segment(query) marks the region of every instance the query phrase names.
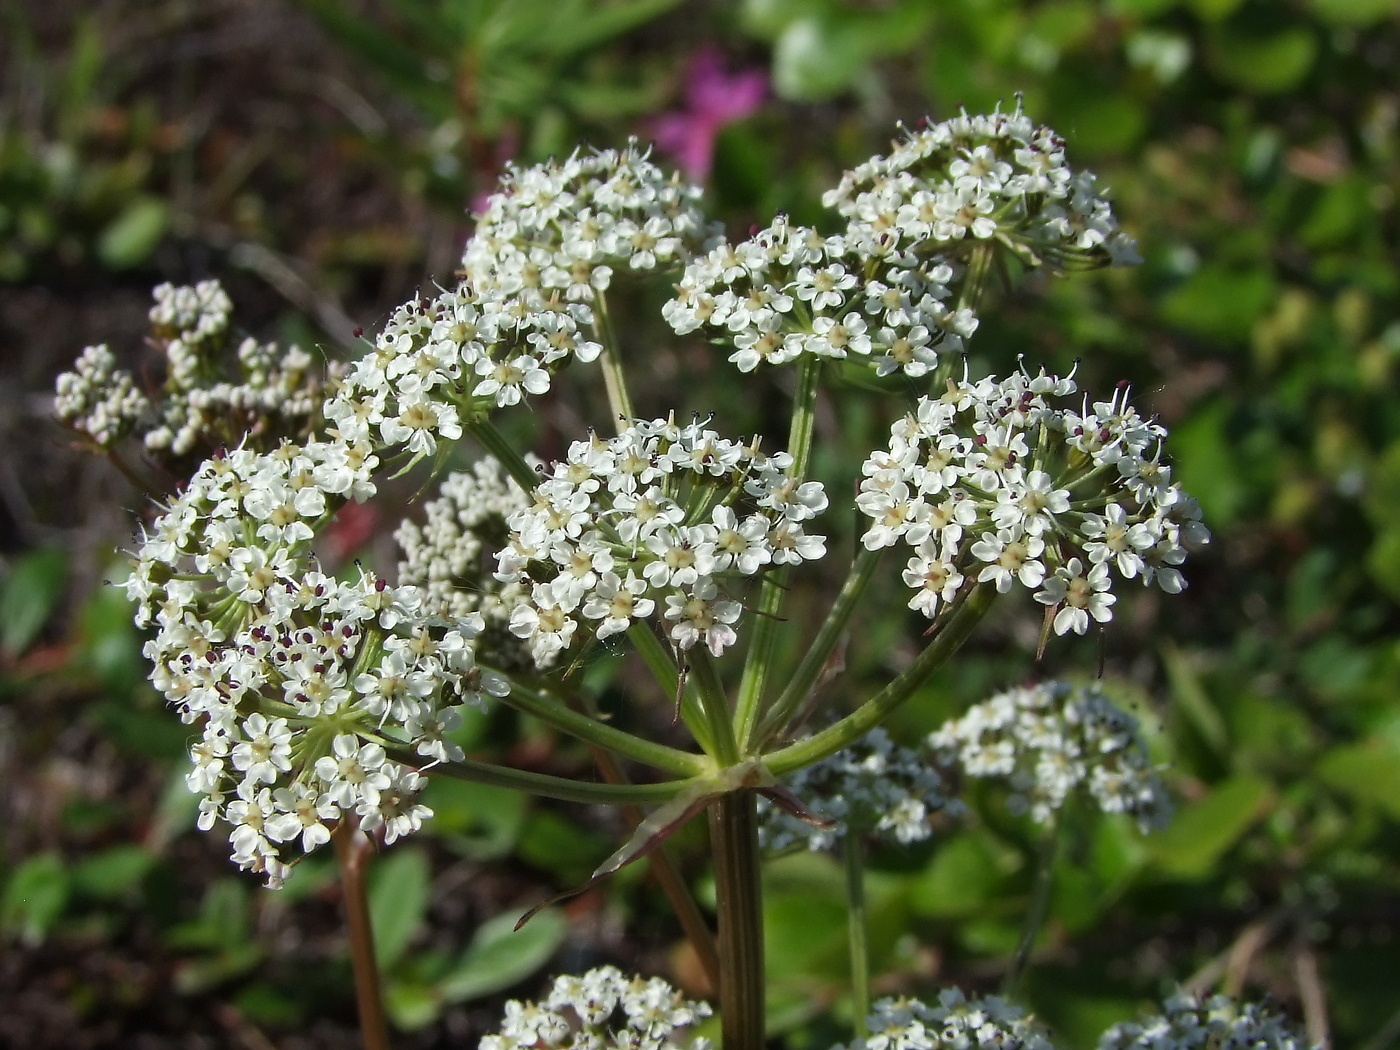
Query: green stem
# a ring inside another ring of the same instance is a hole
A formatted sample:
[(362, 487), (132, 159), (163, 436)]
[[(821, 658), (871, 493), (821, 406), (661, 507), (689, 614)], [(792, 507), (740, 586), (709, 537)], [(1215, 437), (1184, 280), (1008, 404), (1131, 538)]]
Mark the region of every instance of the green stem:
[(599, 292), (596, 299), (595, 313), (596, 319), (595, 329), (603, 348), (599, 360), (603, 373), (607, 395), (615, 429), (619, 432), (626, 427), (629, 421), (637, 418), (627, 387), (618, 344), (611, 323), (604, 294)]
[(765, 756), (764, 763), (773, 774), (780, 777), (812, 764), (850, 745), (883, 721), (886, 716), (903, 702), (958, 650), (991, 605), (997, 593), (990, 584), (980, 584), (973, 590), (909, 668), (853, 712), (820, 732)]
[(791, 567), (784, 565), (769, 571), (764, 577), (757, 609), (753, 617), (751, 646), (746, 659), (737, 696), (734, 732), (740, 748), (747, 752), (760, 716), (768, 672), (774, 657), (781, 611)]
[(794, 412), (791, 420), (787, 451), (794, 457), (789, 476), (800, 480), (808, 474), (815, 421), (815, 408), (821, 373), (821, 358), (806, 353), (802, 358), (797, 387), (794, 398)]
[(539, 484), (540, 477), (529, 465), (522, 456), (487, 417), (466, 423), (466, 428), (501, 464), (526, 493), (532, 492)]
[[(736, 738), (741, 749), (747, 752), (760, 715), (766, 682), (774, 660), (781, 611), (790, 574), (790, 566), (780, 566), (765, 575), (753, 628), (753, 638), (745, 663), (737, 696), (734, 721)], [(794, 457), (788, 475), (798, 483), (807, 475), (814, 429), (815, 409), (821, 371), (821, 359), (809, 354), (802, 357), (787, 450)]]
[(709, 810), (715, 872), (719, 935), (721, 1050), (763, 1050), (765, 1043), (765, 993), (763, 927), (756, 803), (755, 792), (743, 790), (723, 795)]
[(615, 805), (654, 805), (669, 801), (704, 778), (697, 777), (642, 785), (626, 784), (615, 785), (581, 781), (465, 759), (428, 765), (417, 754), (406, 748), (388, 748), (389, 757), (424, 773), (443, 775), (471, 782), (518, 790), (548, 798), (590, 804)]
[(855, 1032), (858, 1038), (864, 1038), (868, 1033), (867, 1021), (870, 1010), (870, 968), (868, 944), (863, 842), (858, 832), (849, 827), (843, 842), (844, 861), (848, 907), (848, 932)]
[(700, 756), (635, 736), (568, 707), (561, 701), (512, 679), (510, 694), (502, 698), (503, 702), (581, 739), (672, 774), (694, 776), (713, 771), (712, 763)]
[(628, 635), (663, 692), (670, 702), (678, 704), (680, 716), (696, 741), (706, 754), (714, 755), (714, 741), (699, 704), (688, 690), (677, 699), (677, 693), (682, 689), (679, 674), (669, 653), (648, 624), (638, 621), (629, 628)]
[(688, 657), (692, 677), (696, 684), (702, 708), (715, 744), (715, 756), (720, 763), (727, 766), (737, 764), (740, 756), (729, 709), (728, 700), (715, 662), (709, 651), (702, 645), (698, 645), (689, 650)]
[(852, 614), (862, 597), (882, 557), (883, 550), (869, 550), (862, 545), (850, 568), (847, 578), (818, 633), (783, 691), (762, 719), (758, 740), (765, 742), (784, 731), (789, 721), (809, 694), (827, 663)]
[(995, 249), (989, 244), (978, 244), (973, 248), (969, 259), (963, 287), (957, 305), (958, 309), (971, 308), (975, 311), (984, 289), (986, 276), (989, 271)]
[(370, 844), (359, 830), (357, 817), (347, 815), (341, 819), (331, 836), (339, 865), (342, 899), (349, 937), (357, 1007), (364, 1050), (389, 1050), (390, 1046), (364, 876), (364, 865), (370, 853)]
[(1028, 963), (1037, 938), (1047, 916), (1054, 882), (1054, 869), (1057, 856), (1062, 823), (1058, 811), (1039, 848), (1031, 903), (1011, 965), (1004, 978), (1001, 990), (1003, 997), (1011, 997), (1015, 992)]

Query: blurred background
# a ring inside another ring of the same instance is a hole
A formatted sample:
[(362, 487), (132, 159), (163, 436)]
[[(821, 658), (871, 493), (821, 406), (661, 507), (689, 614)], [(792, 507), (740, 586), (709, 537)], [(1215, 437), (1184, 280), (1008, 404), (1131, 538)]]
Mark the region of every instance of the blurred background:
[[(219, 277), (235, 302), (238, 329), (344, 359), (406, 297), (450, 278), (478, 201), (501, 166), (642, 137), (709, 189), (712, 210), (737, 237), (778, 211), (829, 227), (819, 196), (846, 168), (887, 147), (897, 123), (1016, 104), (1065, 135), (1070, 163), (1103, 175), (1146, 261), (1139, 268), (1023, 283), (996, 296), (973, 343), (973, 372), (1078, 364), (1082, 387), (1105, 394), (1121, 379), (1172, 431), (1171, 456), (1215, 536), (1179, 600), (1127, 596), (1104, 637), (1056, 641), (1046, 670), (1105, 682), (1143, 718), (1180, 804), (1172, 826), (1148, 839), (1113, 819), (1078, 814), (1058, 865), (1050, 920), (1024, 994), (1070, 1050), (1182, 983), (1273, 997), (1316, 1037), (1367, 1050), (1400, 1045), (1400, 303), (1400, 17), (1395, 0), (113, 0), (3, 0), (0, 13), (0, 1046), (334, 1048), (356, 1046), (348, 962), (330, 863), (313, 857), (279, 893), (234, 870), (221, 835), (198, 833), (182, 777), (186, 731), (150, 689), (124, 595), (110, 586), (148, 499), (49, 420), (53, 380), (88, 344), (106, 342), (137, 373), (152, 366), (145, 316), (153, 284)], [(538, 994), (546, 975), (613, 961), (707, 991), (658, 890), (633, 868), (511, 940), (505, 934), (521, 908), (581, 881), (622, 833), (614, 816), (459, 783), (433, 783), (431, 828), (376, 860), (371, 895), (398, 1046), (473, 1048), (508, 996)], [(923, 848), (877, 854), (870, 878), (878, 991), (918, 993), (949, 983), (994, 990), (1029, 899), (1036, 842), (1028, 827), (978, 798), (975, 818)], [(842, 877), (829, 857), (776, 859), (767, 883), (773, 1025), (791, 1047), (825, 1048), (849, 1035)], [(706, 344), (677, 339), (642, 302), (622, 338), (644, 412), (716, 410), (727, 434), (784, 429), (791, 375), (740, 377)], [(1031, 675), (1040, 612), (1030, 601), (999, 610), (955, 665), (899, 713), (891, 730), (908, 742), (973, 701)], [(903, 402), (853, 385), (821, 402), (817, 475), (843, 493)], [(463, 730), (470, 752), (532, 768), (587, 775), (587, 754), (535, 724), (496, 711)], [(858, 625), (839, 694), (857, 698), (916, 650), (918, 622), (873, 614)], [(574, 377), (512, 424), (544, 454), (559, 448), (598, 412), (594, 377)], [(392, 567), (396, 501), (373, 504), (341, 540), (368, 562)], [(708, 895), (703, 828), (680, 835), (677, 852), (703, 901)], [(627, 691), (631, 665), (612, 655), (588, 670), (590, 690)], [(831, 513), (832, 551), (847, 551), (855, 525)], [(897, 581), (872, 608), (900, 609)]]

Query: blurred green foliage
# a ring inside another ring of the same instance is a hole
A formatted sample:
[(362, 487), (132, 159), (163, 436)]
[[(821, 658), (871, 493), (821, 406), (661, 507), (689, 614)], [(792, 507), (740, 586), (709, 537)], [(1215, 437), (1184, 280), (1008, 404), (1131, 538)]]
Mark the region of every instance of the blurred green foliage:
[(46, 63), (21, 7), (7, 3), (0, 11), (4, 41), (0, 48), (8, 89), (0, 99), (0, 281), (18, 281), (38, 265), (57, 262), (70, 267), (89, 263), (121, 271), (145, 262), (168, 229), (171, 209), (152, 184), (156, 159), (169, 148), (168, 138), (151, 105), (118, 110), (108, 102), (120, 90), (94, 15), (83, 15), (75, 28), (70, 52), (63, 64)]
[[(1194, 974), (1300, 1005), (1300, 959), (1319, 958), (1334, 1045), (1363, 1046), (1400, 1009), (1400, 519), (1400, 217), (1400, 15), (1394, 0), (754, 0), (688, 10), (662, 1), (544, 3), (399, 0), (380, 5), (301, 1), (363, 69), (422, 116), (418, 126), (387, 125), (372, 145), (393, 177), (419, 180), (448, 222), (511, 151), (531, 160), (583, 141), (612, 146), (669, 103), (667, 71), (705, 39), (769, 65), (777, 101), (721, 134), (711, 186), (718, 211), (736, 232), (780, 209), (821, 224), (820, 192), (887, 141), (894, 121), (1023, 103), (1067, 138), (1070, 160), (1105, 175), (1146, 260), (1140, 268), (1051, 283), (1032, 278), (986, 312), (970, 366), (1003, 372), (1018, 357), (1077, 373), (1090, 392), (1127, 380), (1170, 427), (1175, 471), (1201, 502), (1216, 539), (1180, 601), (1126, 600), (1106, 640), (1053, 645), (1045, 668), (1034, 667), (1035, 610), (1002, 611), (970, 652), (899, 714), (891, 730), (910, 741), (989, 691), (1039, 673), (1091, 676), (1102, 659), (1110, 689), (1143, 716), (1181, 804), (1171, 828), (1147, 839), (1119, 819), (1075, 811), (1056, 868), (1050, 919), (1025, 986), (1028, 999), (1071, 1049)], [(121, 595), (106, 590), (66, 609), (63, 557), (42, 548), (12, 560), (0, 586), (0, 687), (7, 705), (34, 703), (57, 683), (105, 738), (173, 785), (139, 846), (121, 836), (142, 823), (119, 807), (70, 805), (59, 841), (6, 842), (0, 925), (20, 945), (146, 920), (180, 961), (181, 992), (226, 994), (267, 1024), (299, 1024), (349, 987), (343, 964), (298, 1002), (259, 969), (273, 945), (265, 916), (281, 909), (320, 918), (331, 870), (307, 867), (273, 900), (215, 864), (172, 906), (172, 840), (193, 818), (175, 771), (184, 732), (150, 694)], [(449, 1006), (528, 982), (566, 941), (562, 917), (548, 911), (512, 940), (510, 909), (487, 921), (479, 901), (446, 932), (430, 919), (454, 897), (441, 872), (469, 870), (484, 883), (506, 871), (538, 893), (576, 885), (611, 848), (618, 829), (497, 789), (435, 780), (426, 799), (437, 813), (427, 836), (379, 863), (377, 917), (396, 1022), (426, 1032)], [(49, 252), (83, 265), (118, 267), (146, 260), (171, 204), (146, 179), (161, 142), (155, 111), (127, 97), (121, 129), (105, 124), (103, 41), (80, 27), (66, 58), (25, 81), (44, 85), (45, 135), (17, 120), (13, 88), (0, 106), (0, 279), (20, 280)], [(973, 798), (974, 818), (921, 849), (879, 853), (869, 881), (878, 989), (924, 991), (945, 980), (992, 987), (1015, 941), (1031, 890), (1038, 833), (989, 791)], [(825, 1047), (848, 1036), (843, 894), (837, 862), (807, 855), (774, 861), (767, 874), (772, 1023), (797, 1046)], [(665, 354), (666, 332), (643, 328), (624, 337), (659, 408), (682, 390), (685, 409), (725, 406), (728, 430), (772, 429), (789, 397), (778, 381), (729, 375), (702, 346)], [(852, 389), (823, 408), (817, 471), (832, 491), (845, 491), (907, 391)], [(503, 715), (480, 716), (461, 731), (467, 750), (580, 769), (587, 756)], [(887, 612), (859, 623), (847, 659), (850, 696), (888, 677), (918, 628)], [(601, 906), (649, 931), (662, 905), (621, 879)], [(702, 891), (698, 831), (679, 842)], [(833, 521), (832, 562), (850, 545), (851, 522)], [(1264, 942), (1237, 974), (1240, 944), (1259, 928)], [(884, 611), (903, 605), (891, 587), (871, 604)], [(6, 45), (25, 62), (27, 36), (14, 30)], [(57, 666), (34, 657), (53, 643), (63, 647)]]

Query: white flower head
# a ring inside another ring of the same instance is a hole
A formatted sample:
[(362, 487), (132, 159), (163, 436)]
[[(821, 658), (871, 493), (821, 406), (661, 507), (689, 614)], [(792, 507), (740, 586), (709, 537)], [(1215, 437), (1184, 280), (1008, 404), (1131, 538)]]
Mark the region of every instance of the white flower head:
[(1028, 810), (1037, 823), (1047, 823), (1075, 791), (1087, 795), (1105, 812), (1130, 814), (1144, 831), (1162, 827), (1170, 817), (1171, 804), (1162, 780), (1149, 760), (1138, 720), (1112, 702), (1097, 686), (1073, 687), (1057, 681), (1001, 692), (933, 732), (926, 741), (933, 760), (942, 768), (972, 778), (998, 778), (1010, 785), (1012, 808)]

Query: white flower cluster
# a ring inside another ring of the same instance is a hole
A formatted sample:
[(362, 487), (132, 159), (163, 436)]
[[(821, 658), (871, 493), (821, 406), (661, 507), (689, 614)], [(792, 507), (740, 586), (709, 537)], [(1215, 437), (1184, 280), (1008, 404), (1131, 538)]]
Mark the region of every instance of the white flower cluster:
[(146, 535), (127, 585), (140, 624), (157, 628), (143, 652), (154, 664), (152, 680), (188, 723), (199, 724), (202, 738), (191, 748), (190, 788), (205, 796), (200, 805), (202, 829), (221, 816), (232, 825), (233, 858), (241, 867), (265, 873), (274, 885), (287, 874), (289, 860), (328, 841), (331, 823), (352, 812), (367, 830), (382, 826), (389, 841), (418, 829), (429, 811), (415, 801), (423, 780), (417, 772), (387, 757), (386, 746), (405, 745), (429, 762), (461, 757), (446, 735), (460, 723), (460, 705), (479, 702), (483, 692), (502, 696), (505, 682), (476, 668), (472, 640), (482, 627), (479, 616), (430, 630), (416, 587), (394, 587), (366, 572), (347, 582), (320, 573), (310, 552), (313, 536), (345, 499), (372, 495), (376, 457), (368, 447), (318, 442), (302, 446), (285, 443), (269, 454), (240, 449), (207, 460)]
[(1268, 1004), (1242, 1003), (1222, 994), (1206, 999), (1181, 992), (1165, 1002), (1163, 1013), (1140, 1022), (1126, 1022), (1109, 1029), (1100, 1039), (1097, 1050), (1309, 1050), (1309, 1041)]
[(236, 348), (237, 371), (230, 379), (224, 352), (228, 340), (232, 303), (217, 281), (208, 280), (191, 287), (159, 286), (153, 292), (155, 303), (149, 314), (153, 329), (151, 342), (165, 354), (165, 382), (156, 401), (139, 392), (131, 373), (116, 368), (114, 357), (105, 346), (86, 348), (72, 371), (57, 378), (55, 412), (59, 419), (108, 449), (129, 434), (138, 433), (147, 452), (179, 458), (252, 439), (269, 448), (283, 437), (306, 438), (317, 422), (325, 386), (310, 354), (297, 347), (283, 348), (246, 338)]
[(327, 412), (341, 435), (351, 441), (375, 439), (388, 446), (404, 446), (415, 456), (433, 455), (439, 439), (456, 440), (467, 421), (550, 390), (553, 374), (573, 359), (590, 363), (601, 353), (602, 319), (593, 306), (598, 293), (609, 286), (615, 266), (650, 272), (680, 265), (710, 237), (698, 206), (699, 188), (664, 172), (635, 148), (574, 155), (563, 162), (507, 170), (465, 249), (458, 286), (400, 306), (377, 337), (374, 350), (357, 364)]
[(437, 498), (425, 503), (423, 524), (406, 519), (394, 534), (404, 554), (398, 568), (399, 583), (419, 588), (426, 615), (456, 621), (480, 613), (486, 627), (475, 643), (481, 659), (504, 670), (532, 665), (529, 652), (507, 628), (514, 610), (530, 592), (519, 582), (502, 583), (494, 577), (495, 553), (505, 544), (508, 533), (507, 518), (528, 506), (531, 500), (492, 457), (477, 460), (470, 472), (453, 472), (442, 482)]
[(774, 224), (736, 246), (724, 245), (690, 263), (663, 315), (680, 335), (708, 326), (736, 348), (729, 358), (742, 372), (753, 371), (760, 363), (785, 364), (805, 354), (834, 359), (854, 358), (868, 361), (881, 376), (898, 371), (913, 377), (926, 375), (945, 354), (959, 352), (978, 324), (971, 309), (955, 307), (954, 277), (962, 277), (962, 268), (944, 260), (923, 261), (889, 241), (867, 246), (842, 235), (824, 237), (809, 228), (792, 226), (781, 216)]
[(1120, 229), (1092, 173), (1076, 173), (1065, 164), (1064, 144), (1052, 130), (1033, 126), (1018, 107), (1014, 113), (958, 117), (908, 136), (887, 156), (877, 156), (847, 174), (822, 200), (848, 221), (841, 234), (825, 238), (810, 228), (791, 226), (785, 218), (737, 245), (721, 245), (690, 263), (664, 315), (679, 334), (705, 329), (735, 348), (729, 359), (747, 373), (762, 363), (785, 364), (803, 355), (864, 361), (882, 376), (897, 372), (913, 377), (926, 375), (950, 354), (959, 353), (977, 326), (975, 293), (988, 265), (985, 257), (973, 265), (972, 248), (1006, 249), (1030, 265), (1090, 267), (1138, 261), (1132, 241)]
[(515, 608), (510, 629), (528, 642), (537, 664), (548, 667), (570, 645), (581, 620), (593, 623), (593, 634), (601, 639), (627, 630), (633, 621), (659, 614), (676, 646), (684, 650), (701, 643), (717, 656), (736, 641), (741, 605), (721, 588), (734, 578), (755, 576), (771, 565), (796, 564), (825, 554), (825, 540), (805, 533), (803, 524), (826, 508), (827, 499), (820, 483), (795, 480), (786, 473), (792, 458), (783, 452), (771, 456), (721, 437), (698, 422), (683, 427), (666, 420), (633, 423), (615, 438), (577, 441), (537, 488), (533, 505), (510, 515), (510, 538), (498, 556), (498, 579), (530, 586), (529, 600)]
[(818, 816), (830, 822), (821, 828), (799, 818), (760, 798), (760, 837), (764, 846), (778, 853), (800, 846), (816, 851), (832, 848), (849, 834), (870, 835), (908, 844), (928, 839), (933, 831), (931, 820), (937, 812), (955, 816), (962, 812), (962, 803), (948, 797), (941, 773), (916, 751), (894, 744), (884, 729), (877, 728), (856, 744), (791, 776), (786, 786)]
[(611, 966), (592, 969), (581, 976), (562, 976), (556, 979), (548, 997), (542, 1003), (508, 1001), (501, 1032), (483, 1036), (478, 1050), (706, 1050), (712, 1045), (707, 1039), (687, 1035), (689, 1029), (712, 1013), (705, 1002), (688, 1000), (661, 978), (627, 977)]
[(116, 368), (116, 358), (106, 344), (86, 347), (74, 364), (74, 371), (61, 373), (56, 382), (55, 415), (60, 421), (85, 435), (100, 447), (111, 448), (135, 429), (140, 421), (151, 414), (150, 400), (137, 389), (130, 373)]
[(1209, 542), (1196, 502), (1171, 481), (1171, 468), (1161, 460), (1165, 428), (1139, 416), (1122, 388), (1109, 400), (1075, 409), (1058, 405), (1076, 390), (1072, 379), (1018, 371), (1005, 380), (949, 381), (942, 396), (921, 398), (915, 410), (892, 426), (890, 449), (876, 452), (866, 461), (857, 506), (872, 521), (862, 540), (870, 550), (902, 543), (914, 550), (903, 575), (915, 593), (908, 604), (931, 619), (971, 583), (991, 583), (1002, 593), (1018, 584), (1034, 591), (1038, 602), (1059, 609), (1052, 623), (1057, 634), (1086, 632), (1091, 621), (1108, 622), (1115, 602), (1111, 573), (1177, 594), (1185, 585), (1179, 568), (1189, 548)]
[(852, 235), (871, 243), (888, 242), (918, 253), (950, 253), (974, 243), (1004, 243), (1031, 265), (1046, 264), (1057, 269), (1138, 262), (1134, 242), (1121, 231), (1093, 173), (1073, 171), (1065, 162), (1064, 141), (1049, 127), (1036, 127), (1018, 106), (1013, 112), (959, 116), (905, 135), (887, 156), (877, 156), (845, 174), (838, 186), (825, 194), (822, 201), (851, 222)]
[(553, 299), (587, 304), (610, 285), (614, 267), (637, 271), (664, 271), (680, 266), (717, 234), (702, 217), (700, 187), (659, 169), (635, 143), (620, 151), (576, 152), (564, 161), (525, 168), (509, 166), (502, 177), (500, 190), (491, 196), (463, 256), (463, 270), (483, 299), (518, 299), (526, 309), (537, 310)]
[(941, 991), (937, 1006), (930, 1006), (917, 999), (884, 999), (876, 1002), (868, 1019), (868, 1035), (852, 1043), (849, 1050), (1006, 1050), (1053, 1050), (1046, 1034), (1017, 1008), (996, 996), (968, 999), (957, 987)]
[(1059, 681), (1005, 691), (974, 707), (929, 735), (926, 743), (938, 764), (973, 778), (1003, 778), (1011, 783), (1013, 807), (1029, 811), (1036, 823), (1048, 823), (1074, 791), (1084, 790), (1104, 812), (1129, 814), (1144, 831), (1162, 827), (1170, 817), (1171, 805), (1166, 789), (1149, 759), (1137, 719), (1114, 704), (1097, 686), (1076, 688)]

